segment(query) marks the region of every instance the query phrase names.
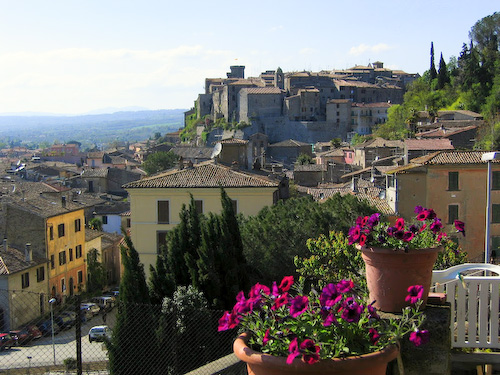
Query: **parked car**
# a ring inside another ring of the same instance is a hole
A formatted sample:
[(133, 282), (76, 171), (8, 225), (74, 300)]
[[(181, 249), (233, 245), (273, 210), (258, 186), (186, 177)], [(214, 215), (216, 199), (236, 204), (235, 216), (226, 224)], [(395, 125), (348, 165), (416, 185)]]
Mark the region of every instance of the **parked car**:
[(26, 329), (22, 329), (20, 330), (13, 330), (9, 332), (11, 336), (15, 341), (17, 346), (18, 345), (24, 345), (30, 342), (33, 338), (32, 334)]
[(89, 302), (85, 302), (87, 303), (81, 303), (81, 307), (87, 308), (91, 311), (94, 316), (98, 314), (100, 311), (100, 307), (95, 303)]
[(102, 326), (96, 326), (92, 327), (89, 331), (89, 342), (91, 343), (94, 341), (103, 341), (110, 340), (111, 338), (111, 331), (109, 327), (105, 325), (100, 325)]
[(54, 322), (58, 324), (63, 330), (71, 328), (75, 323), (75, 320), (70, 317), (71, 316), (65, 315), (56, 315), (58, 316), (54, 316)]
[(114, 299), (114, 297), (105, 296), (102, 296), (98, 297), (93, 297), (91, 301), (95, 303), (99, 306), (101, 310), (109, 311), (112, 310), (115, 304)]
[(82, 322), (84, 322), (88, 321), (92, 319), (94, 315), (90, 309), (89, 307), (81, 307), (80, 310), (80, 317)]
[[(50, 336), (52, 333), (52, 323), (50, 319), (43, 321), (39, 324), (37, 325), (43, 336)], [(56, 335), (61, 331), (61, 327), (55, 322), (54, 323), (54, 334)]]
[(36, 325), (32, 324), (25, 327), (32, 337), (32, 339), (38, 339), (42, 337), (43, 335), (42, 333)]
[(15, 346), (15, 341), (11, 336), (9, 333), (0, 333), (0, 351), (4, 350), (9, 349), (13, 346)]
[(68, 316), (76, 323), (77, 314), (73, 311), (69, 310), (66, 310), (61, 312), (60, 311), (59, 315), (66, 315)]

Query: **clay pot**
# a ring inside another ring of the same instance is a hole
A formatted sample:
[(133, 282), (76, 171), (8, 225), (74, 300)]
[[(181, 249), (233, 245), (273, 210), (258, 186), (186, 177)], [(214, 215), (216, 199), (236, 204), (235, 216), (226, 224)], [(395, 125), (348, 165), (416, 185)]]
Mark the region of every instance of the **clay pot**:
[(234, 343), (233, 348), (235, 355), (241, 360), (247, 363), (248, 375), (274, 375), (295, 374), (318, 375), (328, 375), (332, 374), (339, 375), (345, 374), (354, 375), (385, 375), (388, 363), (397, 357), (399, 351), (396, 345), (392, 345), (380, 351), (359, 356), (321, 360), (313, 364), (307, 364), (297, 357), (292, 364), (286, 364), (286, 357), (281, 357), (273, 356), (254, 351), (247, 346), (248, 336), (245, 332), (237, 338)]
[(402, 250), (395, 250), (383, 248), (371, 247), (361, 247), (362, 257), (366, 266), (366, 277), (369, 294), (369, 302), (375, 301), (374, 306), (381, 311), (401, 313), (402, 309), (409, 304), (404, 300), (408, 294), (408, 287), (415, 285), (420, 285), (424, 286), (423, 301), (421, 308), (425, 307), (432, 280), (432, 270), (438, 254), (442, 247), (431, 248), (427, 249), (411, 249), (406, 252)]

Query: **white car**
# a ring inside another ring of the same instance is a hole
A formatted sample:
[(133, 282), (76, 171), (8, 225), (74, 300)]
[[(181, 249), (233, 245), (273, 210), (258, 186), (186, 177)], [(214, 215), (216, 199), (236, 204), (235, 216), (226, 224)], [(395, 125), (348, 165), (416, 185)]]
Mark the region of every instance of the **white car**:
[(88, 302), (86, 303), (81, 303), (80, 307), (83, 308), (87, 308), (94, 316), (100, 313), (100, 308), (96, 303)]
[(100, 326), (96, 326), (92, 327), (89, 331), (89, 342), (91, 343), (94, 341), (101, 341), (101, 342), (112, 339), (111, 338), (111, 329), (106, 325), (102, 325)]

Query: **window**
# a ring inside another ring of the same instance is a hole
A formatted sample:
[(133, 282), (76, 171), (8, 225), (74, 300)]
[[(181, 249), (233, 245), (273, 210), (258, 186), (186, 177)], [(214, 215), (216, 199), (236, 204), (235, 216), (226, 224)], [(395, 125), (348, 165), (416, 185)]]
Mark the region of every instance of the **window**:
[(166, 245), (166, 238), (168, 231), (157, 231), (157, 252), (160, 253), (160, 251), (161, 247)]
[(453, 224), (455, 220), (458, 220), (458, 216), (459, 206), (454, 204), (450, 204), (452, 205), (448, 205), (448, 224)]
[(64, 236), (65, 235), (65, 231), (64, 224), (59, 224), (58, 227), (58, 237), (60, 238)]
[(108, 219), (107, 215), (103, 215), (102, 218), (102, 223), (104, 224), (108, 224)]
[(53, 255), (51, 255), (50, 259), (51, 269), (54, 269), (55, 267), (55, 256)]
[(61, 279), (61, 291), (64, 293), (66, 290), (65, 279), (63, 279), (65, 278)]
[(459, 172), (449, 172), (448, 175), (449, 182), (448, 186), (448, 190), (450, 191), (454, 191), (459, 190)]
[(494, 258), (499, 258), (500, 256), (500, 236), (492, 236), (491, 239), (491, 256)]
[(29, 272), (27, 272), (22, 274), (22, 287), (23, 289), (29, 287)]
[(75, 248), (75, 255), (76, 259), (78, 259), (82, 257), (82, 245), (77, 245)]
[(130, 228), (131, 224), (131, 219), (127, 218), (126, 221), (126, 227), (129, 228)]
[(168, 200), (166, 201), (159, 201), (157, 202), (158, 206), (158, 223), (161, 224), (169, 224), (169, 202)]
[(82, 271), (78, 271), (78, 272), (77, 276), (78, 284), (82, 284), (83, 282), (83, 273)]
[(196, 200), (194, 201), (195, 205), (196, 211), (198, 214), (202, 214), (203, 212), (203, 201), (201, 200)]
[(49, 238), (50, 240), (54, 240), (54, 233), (52, 225), (50, 228), (49, 226)]
[(492, 218), (491, 222), (494, 223), (500, 223), (500, 204), (492, 204)]
[(77, 232), (81, 231), (81, 219), (77, 219), (74, 221), (75, 225), (75, 232)]
[(66, 264), (66, 253), (65, 251), (61, 251), (60, 253), (59, 251), (59, 265), (63, 265)]
[(73, 249), (71, 248), (70, 247), (68, 251), (69, 253), (69, 262), (73, 261)]
[(42, 265), (42, 267), (37, 268), (37, 282), (40, 282), (45, 280), (45, 269)]
[(492, 174), (492, 190), (500, 190), (500, 171), (493, 171)]

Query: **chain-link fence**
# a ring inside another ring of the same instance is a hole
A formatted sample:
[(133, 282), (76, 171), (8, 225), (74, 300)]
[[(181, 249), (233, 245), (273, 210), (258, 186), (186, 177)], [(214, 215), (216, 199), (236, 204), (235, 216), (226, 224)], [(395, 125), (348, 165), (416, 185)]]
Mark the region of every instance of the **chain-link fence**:
[[(0, 289), (0, 373), (17, 374), (41, 374), (64, 372), (124, 375), (129, 374), (186, 374), (231, 353), (235, 332), (217, 332), (218, 320), (223, 312), (204, 309), (179, 309), (171, 306), (167, 308), (159, 305), (121, 304), (118, 298), (113, 308), (99, 309), (92, 305), (86, 305), (82, 308), (80, 296), (72, 297), (64, 303), (53, 300), (50, 304), (46, 295)], [(208, 375), (214, 372), (199, 370), (197, 374)]]

